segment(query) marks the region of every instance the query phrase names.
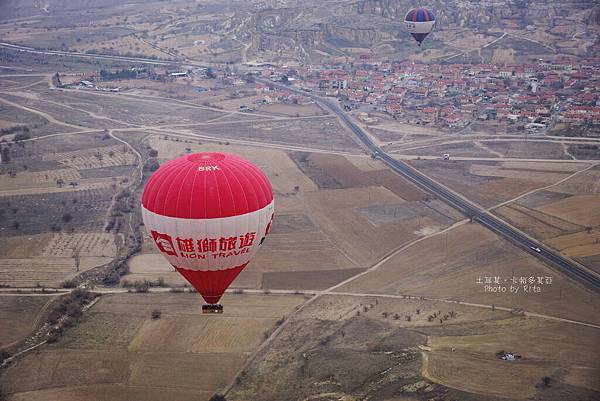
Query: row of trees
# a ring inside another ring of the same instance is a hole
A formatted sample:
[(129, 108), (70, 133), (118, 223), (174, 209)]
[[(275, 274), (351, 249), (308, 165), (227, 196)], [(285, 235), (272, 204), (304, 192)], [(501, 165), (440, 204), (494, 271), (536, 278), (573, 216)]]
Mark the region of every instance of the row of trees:
[(138, 72), (134, 69), (124, 69), (120, 70), (113, 72), (105, 70), (100, 70), (100, 76), (103, 81), (115, 80), (120, 79), (136, 79)]
[(82, 314), (83, 308), (93, 300), (97, 296), (86, 290), (78, 288), (61, 298), (48, 316), (47, 322), (54, 327), (49, 331), (47, 341), (49, 343), (56, 342), (64, 333), (64, 329), (72, 326), (78, 322)]

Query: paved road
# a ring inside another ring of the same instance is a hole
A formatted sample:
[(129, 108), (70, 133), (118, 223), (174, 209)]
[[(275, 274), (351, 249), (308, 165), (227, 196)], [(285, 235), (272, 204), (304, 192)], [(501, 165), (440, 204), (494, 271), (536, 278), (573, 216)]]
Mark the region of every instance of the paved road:
[[(595, 290), (600, 290), (600, 276), (574, 261), (565, 257), (510, 225), (421, 173), (403, 161), (397, 160), (383, 151), (379, 146), (375, 144), (368, 134), (351, 119), (339, 106), (336, 101), (324, 98), (283, 85), (264, 80), (256, 80), (286, 90), (293, 91), (312, 98), (325, 106), (339, 117), (356, 136), (371, 152), (373, 156), (381, 160), (391, 169), (422, 188), (434, 194), (472, 219), (487, 227), (494, 232), (511, 241), (540, 259), (551, 264)], [(168, 62), (142, 58), (98, 55), (73, 52), (53, 51), (42, 51), (37, 49), (0, 42), (0, 47), (8, 48), (19, 51), (43, 54), (107, 59), (154, 64), (184, 64), (176, 62)], [(196, 63), (184, 63), (193, 67)]]
[[(600, 162), (600, 159), (587, 159), (583, 160), (563, 159), (543, 159), (521, 158), (497, 157), (485, 157), (463, 156), (452, 156), (450, 159), (460, 161), (486, 161), (509, 162), (541, 163), (567, 163), (584, 164)], [(391, 152), (390, 155), (398, 159), (407, 160), (441, 160), (440, 155), (415, 155)]]
[[(243, 294), (255, 294), (289, 296), (309, 295), (312, 296), (311, 300), (302, 305), (302, 309), (319, 297), (324, 296), (341, 296), (371, 298), (378, 298), (426, 301), (445, 303), (455, 305), (460, 305), (484, 309), (497, 310), (516, 313), (515, 308), (504, 307), (496, 305), (465, 302), (456, 300), (447, 299), (423, 296), (377, 293), (370, 293), (338, 291), (339, 285), (335, 285), (325, 290), (279, 290), (275, 289), (266, 291), (262, 289), (245, 289), (241, 290)], [(41, 289), (36, 289), (28, 287), (20, 288), (4, 288), (0, 289), (0, 296), (29, 297), (52, 297), (66, 294), (74, 290), (72, 289), (50, 289), (45, 292), (41, 292)], [(517, 312), (523, 316), (539, 317), (538, 318), (557, 321), (600, 329), (600, 325), (589, 322), (569, 319), (528, 311), (521, 310)], [(114, 294), (126, 294), (132, 290), (120, 287), (105, 287), (99, 286), (91, 290), (92, 292), (103, 295)], [(148, 293), (172, 293), (173, 289), (169, 287), (152, 287), (148, 289)], [(237, 294), (241, 289), (228, 289), (226, 292), (230, 294)], [(86, 310), (94, 305), (86, 305)]]
[(555, 266), (572, 277), (577, 279), (592, 289), (600, 291), (600, 276), (578, 263), (563, 256), (488, 212), (447, 188), (441, 185), (423, 174), (408, 164), (389, 155), (376, 145), (367, 133), (351, 119), (349, 115), (343, 111), (335, 100), (326, 99), (311, 93), (303, 92), (287, 86), (267, 81), (260, 81), (283, 89), (297, 92), (310, 97), (322, 104), (338, 116), (372, 154), (376, 158), (382, 161), (391, 169), (417, 185), (440, 198), (473, 220), (478, 222), (499, 235), (509, 240), (543, 261)]
[(98, 54), (52, 50), (42, 50), (25, 46), (16, 45), (4, 42), (0, 42), (0, 47), (21, 52), (50, 55), (73, 57), (119, 61), (132, 62), (137, 63), (159, 65), (166, 65), (181, 64), (176, 61), (156, 60), (147, 58), (135, 57), (117, 56)]

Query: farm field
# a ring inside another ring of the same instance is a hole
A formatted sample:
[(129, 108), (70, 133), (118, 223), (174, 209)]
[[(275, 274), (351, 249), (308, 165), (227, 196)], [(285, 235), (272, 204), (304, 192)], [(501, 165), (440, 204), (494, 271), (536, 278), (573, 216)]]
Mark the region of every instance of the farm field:
[(20, 340), (32, 332), (38, 316), (44, 306), (51, 301), (54, 297), (50, 296), (26, 297), (4, 296), (0, 294), (0, 312), (2, 316), (0, 320), (0, 350)]
[(53, 93), (47, 93), (41, 96), (63, 104), (67, 107), (72, 107), (94, 116), (99, 119), (107, 119), (120, 123), (120, 128), (125, 128), (129, 125), (151, 126), (157, 124), (191, 124), (205, 121), (224, 115), (222, 111), (201, 106), (165, 101), (167, 98), (154, 98), (146, 96), (137, 96), (90, 93), (83, 91), (63, 91), (57, 95)]
[[(424, 376), (440, 384), (472, 393), (490, 396), (508, 397), (517, 400), (541, 395), (544, 400), (577, 399), (592, 399), (599, 393), (600, 389), (594, 377), (600, 372), (597, 363), (598, 353), (594, 344), (599, 340), (597, 330), (590, 328), (583, 328), (530, 318), (512, 318), (499, 320), (462, 324), (445, 328), (439, 327), (424, 330), (429, 334), (427, 345), (431, 350), (424, 353), (423, 370)], [(512, 365), (496, 357), (495, 353), (501, 350), (506, 350), (521, 356), (521, 360)], [(539, 385), (542, 377), (556, 377), (558, 381), (552, 391)], [(556, 374), (557, 370), (563, 372), (559, 380)], [(505, 382), (512, 382), (512, 386), (504, 386)], [(466, 373), (471, 380), (463, 380)]]
[(305, 119), (278, 121), (266, 121), (246, 123), (239, 123), (189, 126), (185, 128), (195, 134), (213, 136), (224, 140), (231, 139), (238, 139), (262, 142), (293, 145), (303, 147), (308, 143), (311, 148), (358, 153), (360, 148), (349, 133), (343, 128), (335, 117), (320, 117), (313, 119)]
[[(73, 232), (102, 231), (107, 210), (116, 191), (108, 185), (102, 187), (51, 193), (26, 194), (0, 197), (0, 205), (4, 210), (5, 219), (2, 225), (4, 230), (0, 231), (0, 236), (9, 236), (38, 234), (55, 230), (60, 227)], [(47, 204), (60, 205), (63, 208), (47, 208)], [(44, 209), (46, 213), (31, 213), (35, 211)], [(69, 217), (64, 217), (68, 213)]]
[(494, 209), (494, 213), (536, 238), (543, 240), (548, 245), (560, 252), (575, 259), (592, 270), (600, 271), (600, 248), (598, 236), (600, 222), (596, 206), (600, 200), (599, 171), (597, 167), (592, 168), (564, 180), (557, 185), (530, 194), (498, 208)]
[(47, 160), (54, 160), (66, 166), (77, 170), (107, 168), (105, 167), (132, 165), (135, 164), (135, 156), (130, 152), (123, 152), (123, 146), (116, 145), (99, 148), (80, 150), (69, 152), (62, 152), (47, 156)]
[[(533, 257), (478, 225), (467, 223), (441, 234), (426, 238), (394, 256), (374, 271), (348, 283), (336, 290), (342, 292), (358, 292), (382, 294), (425, 296), (519, 309), (539, 313), (549, 313), (560, 318), (599, 322), (593, 311), (599, 304), (592, 291), (567, 280), (559, 273), (544, 265)], [(505, 292), (486, 290), (486, 276), (490, 281), (490, 287), (506, 287)], [(522, 286), (535, 284), (539, 287), (540, 292), (530, 292), (531, 288), (525, 290)], [(519, 292), (511, 293), (509, 289), (511, 285), (520, 287)], [(497, 276), (498, 284), (491, 285)], [(538, 284), (538, 277), (542, 277), (542, 284)], [(525, 285), (519, 282), (525, 277)], [(430, 252), (433, 248), (439, 252)]]
[(269, 177), (273, 187), (274, 191), (280, 194), (290, 194), (294, 192), (296, 185), (300, 192), (316, 190), (317, 186), (303, 174), (284, 150), (248, 146), (244, 146), (233, 144), (227, 145), (210, 142), (206, 142), (201, 139), (187, 143), (176, 141), (173, 139), (164, 140), (164, 136), (154, 135), (148, 139), (149, 145), (158, 151), (160, 159), (167, 160), (186, 154), (188, 148), (190, 153), (207, 151), (222, 152), (227, 152), (239, 155), (251, 161), (261, 168)]
[[(21, 126), (27, 125), (30, 133), (32, 137), (50, 134), (66, 132), (72, 132), (77, 131), (77, 127), (73, 127), (59, 123), (50, 121), (31, 110), (24, 109), (17, 103), (6, 101), (2, 95), (0, 95), (0, 120), (4, 125)], [(6, 135), (2, 135), (0, 139), (10, 140), (11, 138)]]
[[(424, 193), (405, 180), (386, 171), (380, 163), (364, 156), (340, 156), (314, 153), (292, 152), (277, 149), (190, 141), (176, 141), (171, 138), (165, 140), (164, 136), (152, 136), (147, 140), (151, 147), (157, 150), (160, 158), (170, 159), (189, 152), (202, 151), (224, 151), (238, 154), (254, 162), (265, 171), (271, 179), (275, 193), (276, 214), (272, 232), (259, 253), (233, 284), (234, 288), (269, 289), (324, 289), (361, 271), (395, 248), (417, 238), (439, 231), (462, 218), (455, 211), (436, 200), (428, 199)], [(141, 280), (155, 281), (161, 277), (167, 285), (180, 285), (184, 283), (168, 264), (153, 249), (149, 238), (145, 235), (144, 253), (136, 256), (129, 263), (130, 271), (122, 280), (130, 283)]]
[[(543, 399), (558, 400), (566, 396), (593, 397), (599, 393), (593, 375), (597, 373), (595, 343), (599, 336), (592, 328), (580, 330), (574, 325), (565, 327), (559, 323), (515, 316), (505, 312), (430, 301), (381, 298), (376, 296), (358, 297), (324, 295), (301, 311), (284, 329), (267, 350), (262, 351), (227, 397), (235, 400), (243, 400), (261, 388), (263, 400), (313, 399), (334, 395), (338, 398), (380, 397), (387, 400), (425, 400), (444, 395), (449, 399), (472, 400), (520, 400), (542, 395)], [(500, 359), (495, 355), (502, 350), (522, 355), (522, 360), (511, 363)], [(548, 389), (538, 386), (544, 375), (551, 375), (554, 385)], [(441, 322), (427, 319), (433, 314), (446, 317), (451, 313), (453, 317)], [(464, 371), (470, 371), (470, 381), (464, 381)], [(505, 386), (507, 380), (520, 386)], [(559, 376), (555, 370), (558, 365), (561, 372)]]
[(542, 188), (567, 178), (576, 172), (590, 166), (585, 163), (569, 163), (535, 162), (488, 161), (426, 160), (411, 160), (410, 164), (462, 195), (484, 207), (490, 207), (510, 200), (534, 190)]
[[(467, 157), (490, 158), (498, 157), (499, 155), (494, 153), (489, 149), (476, 142), (458, 142), (439, 145), (419, 145), (415, 143), (404, 144), (407, 138), (403, 137), (401, 142), (397, 144), (393, 144), (385, 147), (392, 153), (396, 153), (419, 156), (436, 156), (441, 158), (442, 155), (447, 153), (454, 157)], [(419, 137), (414, 140), (427, 140), (427, 137)]]
[(260, 106), (259, 109), (262, 112), (272, 113), (276, 115), (282, 115), (286, 116), (295, 117), (319, 116), (328, 114), (321, 107), (316, 104), (312, 103), (313, 104), (302, 105), (280, 104), (275, 104)]
[(65, 281), (93, 268), (104, 265), (113, 260), (117, 253), (115, 234), (104, 230), (111, 218), (107, 213), (113, 202), (113, 198), (128, 182), (137, 162), (134, 154), (107, 134), (93, 131), (85, 134), (68, 135), (56, 140), (45, 139), (12, 146), (9, 153), (10, 159), (1, 165), (0, 188), (0, 248), (2, 255), (0, 262), (0, 284), (12, 287), (60, 286)]
[[(556, 62), (568, 51), (570, 60), (581, 60), (575, 53), (593, 54), (598, 10), (578, 7), (574, 18), (548, 18), (565, 13), (564, 5), (505, 4), (478, 18), (483, 8), (439, 2), (432, 4), (442, 23), (420, 50), (398, 27), (408, 2), (338, 2), (260, 1), (140, 2), (105, 0), (92, 4), (61, 0), (27, 2), (7, 0), (0, 8), (0, 138), (0, 347), (13, 353), (41, 342), (0, 369), (0, 401), (157, 400), (214, 401), (213, 395), (225, 392), (227, 401), (600, 401), (599, 294), (540, 261), (534, 250), (521, 250), (386, 167), (334, 114), (305, 96), (311, 92), (343, 107), (382, 149), (564, 254), (600, 274), (600, 159), (591, 124), (563, 131), (581, 138), (551, 137), (558, 129), (525, 135), (526, 115), (551, 113), (552, 125), (571, 103), (593, 105), (598, 96), (576, 76), (598, 73), (597, 65), (539, 69), (540, 92), (528, 91), (526, 77), (481, 78), (491, 64)], [(272, 181), (276, 213), (267, 241), (223, 298), (224, 314), (202, 314), (203, 300), (157, 251), (140, 217), (140, 195), (156, 166), (184, 154), (205, 151), (235, 153), (258, 165)], [(439, 108), (438, 123), (455, 112), (468, 126), (440, 128), (388, 114), (382, 109), (394, 100), (408, 109)], [(527, 106), (515, 124), (480, 118), (489, 108), (510, 106), (511, 115), (538, 95), (541, 108)], [(95, 291), (96, 302), (80, 311), (81, 305), (59, 303), (39, 287), (62, 287), (65, 299)], [(425, 60), (439, 65), (439, 79), (417, 63)], [(266, 83), (279, 80), (304, 91), (293, 93)], [(413, 98), (426, 79), (431, 100)], [(38, 48), (39, 52), (10, 49), (10, 43)], [(483, 95), (496, 85), (500, 103)], [(347, 89), (331, 94), (348, 73)], [(514, 362), (500, 359), (503, 351), (518, 355)], [(473, 62), (472, 75), (460, 77), (466, 64)], [(136, 281), (153, 282), (146, 292)], [(524, 11), (535, 8), (536, 18)]]
[[(198, 294), (130, 294), (106, 295), (89, 311), (78, 325), (68, 330), (58, 343), (44, 347), (39, 353), (27, 356), (0, 378), (3, 387), (11, 400), (37, 400), (55, 397), (70, 399), (85, 396), (110, 400), (122, 399), (124, 393), (129, 400), (146, 400), (156, 396), (154, 388), (159, 387), (159, 394), (178, 394), (182, 400), (208, 400), (213, 393), (229, 383), (246, 358), (264, 339), (264, 333), (274, 328), (278, 319), (289, 313), (303, 300), (303, 296), (249, 295), (226, 295), (224, 302), (227, 306), (227, 315), (203, 315), (199, 313), (202, 301)], [(160, 319), (151, 319), (150, 314), (155, 308), (163, 312)], [(35, 372), (35, 380), (23, 380)]]
[(85, 256), (80, 258), (79, 267), (76, 266), (75, 258), (59, 257), (29, 258), (14, 259), (0, 258), (0, 282), (4, 285), (12, 287), (60, 287), (63, 281), (73, 278), (79, 273), (104, 264), (109, 262), (113, 259), (112, 257), (92, 256)]
[(374, 133), (384, 142), (391, 141), (385, 145), (385, 149), (393, 154), (397, 154), (428, 157), (432, 156), (439, 157), (446, 153), (454, 157), (467, 157), (484, 159), (489, 158), (514, 159), (566, 160), (594, 158), (583, 151), (577, 154), (577, 145), (548, 141), (542, 139), (524, 140), (508, 140), (480, 139), (466, 140), (454, 139), (448, 134), (429, 135), (425, 134), (410, 134), (399, 131), (386, 131), (374, 129)]
[(85, 129), (83, 128), (98, 129), (124, 128), (126, 125), (110, 119), (95, 116), (92, 114), (56, 101), (48, 101), (39, 99), (39, 96), (25, 96), (9, 94), (4, 94), (0, 97), (27, 110), (31, 110), (40, 114), (50, 121), (55, 121), (60, 120), (62, 124), (69, 126), (74, 129)]

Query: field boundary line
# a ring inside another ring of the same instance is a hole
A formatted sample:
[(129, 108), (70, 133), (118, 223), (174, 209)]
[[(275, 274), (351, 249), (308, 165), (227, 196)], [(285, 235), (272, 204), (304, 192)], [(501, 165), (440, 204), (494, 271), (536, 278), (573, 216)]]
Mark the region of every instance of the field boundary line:
[(367, 293), (341, 292), (327, 292), (320, 295), (331, 295), (376, 298), (401, 299), (408, 300), (415, 300), (446, 303), (451, 304), (493, 310), (498, 310), (506, 312), (515, 313), (515, 316), (522, 315), (522, 316), (539, 318), (549, 320), (578, 325), (589, 327), (596, 329), (600, 329), (600, 325), (593, 323), (569, 319), (548, 315), (525, 311), (520, 311), (516, 314), (517, 309), (495, 305), (490, 305), (447, 299), (433, 298), (426, 296), (402, 295), (387, 294)]
[[(397, 254), (422, 240), (447, 231), (468, 222), (470, 220), (462, 220), (445, 229), (431, 235), (420, 238), (402, 246), (390, 252), (378, 261), (370, 268), (325, 290), (316, 292), (313, 296), (290, 313), (284, 320), (269, 336), (246, 360), (243, 365), (234, 376), (229, 385), (223, 390), (223, 394), (227, 395), (236, 383), (240, 375), (253, 363), (256, 358), (278, 335), (292, 320), (296, 315), (308, 306), (324, 295), (337, 294), (330, 292), (334, 289), (368, 273), (377, 269), (377, 268)], [(295, 295), (296, 291), (292, 292), (289, 292)], [(284, 295), (281, 291), (279, 294)]]
[[(555, 186), (559, 185), (568, 180), (578, 175), (586, 172), (594, 168), (600, 164), (599, 162), (595, 162), (597, 163), (592, 163), (587, 167), (581, 170), (579, 170), (560, 180), (554, 183), (544, 187), (535, 189), (520, 195), (512, 199), (493, 206), (486, 209), (485, 210), (489, 212), (493, 210), (514, 202), (536, 192), (546, 190)], [(583, 160), (582, 163), (586, 163)]]
[(357, 274), (323, 291), (325, 293), (330, 292), (357, 279), (378, 269), (382, 265), (398, 254), (405, 250), (422, 241), (447, 232), (469, 222), (469, 219), (464, 219), (458, 221), (442, 230), (436, 232), (419, 238), (402, 245), (384, 255), (382, 258), (369, 268), (364, 271)]

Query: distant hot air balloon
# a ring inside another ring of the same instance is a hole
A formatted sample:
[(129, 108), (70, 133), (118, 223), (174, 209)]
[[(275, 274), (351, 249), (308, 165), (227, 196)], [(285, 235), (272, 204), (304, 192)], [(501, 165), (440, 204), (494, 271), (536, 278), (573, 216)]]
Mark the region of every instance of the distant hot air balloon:
[(168, 261), (202, 296), (209, 305), (203, 305), (203, 312), (222, 312), (222, 306), (217, 304), (226, 289), (246, 266), (262, 244), (269, 231), (274, 211), (273, 192), (269, 180), (259, 168), (245, 159), (227, 153), (197, 153), (180, 157), (163, 164), (149, 179), (142, 196), (142, 215), (145, 226), (159, 251)]
[(422, 41), (424, 40), (433, 29), (435, 22), (435, 16), (431, 11), (425, 8), (414, 8), (407, 13), (404, 20), (407, 31), (413, 36), (420, 46)]

